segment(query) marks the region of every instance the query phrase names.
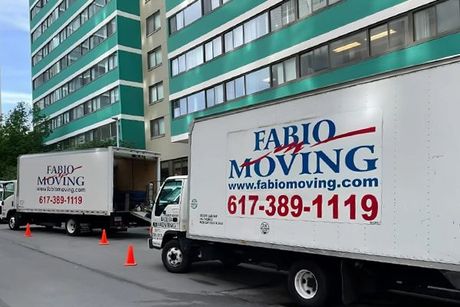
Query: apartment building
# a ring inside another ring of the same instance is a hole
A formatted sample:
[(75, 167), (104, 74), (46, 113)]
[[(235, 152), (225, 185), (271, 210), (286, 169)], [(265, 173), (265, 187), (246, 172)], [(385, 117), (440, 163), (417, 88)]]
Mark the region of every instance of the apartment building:
[(117, 137), (121, 145), (145, 149), (142, 61), (140, 26), (140, 9), (138, 1), (126, 0), (30, 0), (31, 47), (33, 86), (33, 103), (40, 108), (42, 114), (48, 116), (51, 132), (44, 143), (60, 148), (75, 147), (89, 142), (113, 140), (114, 144)]
[(396, 0), (374, 1), (350, 0), (198, 0), (194, 1), (166, 0), (166, 6), (169, 30), (168, 41), (168, 60), (171, 68), (169, 86), (172, 115), (171, 138), (177, 142), (187, 140), (190, 125), (196, 117), (220, 114), (260, 104), (271, 103), (285, 99), (323, 93), (341, 87), (362, 83), (374, 78), (387, 78), (413, 70), (421, 70), (430, 65), (441, 65), (450, 61), (458, 61), (460, 50), (460, 0)]
[(142, 43), (144, 99), (145, 129), (145, 141), (147, 149), (160, 153), (162, 161), (161, 166), (161, 177), (163, 181), (167, 176), (187, 174), (188, 163), (187, 165), (189, 147), (187, 142), (171, 143), (171, 112), (169, 96), (169, 67), (167, 59), (167, 33), (168, 26), (165, 13), (165, 0), (139, 0), (141, 16), (141, 35)]

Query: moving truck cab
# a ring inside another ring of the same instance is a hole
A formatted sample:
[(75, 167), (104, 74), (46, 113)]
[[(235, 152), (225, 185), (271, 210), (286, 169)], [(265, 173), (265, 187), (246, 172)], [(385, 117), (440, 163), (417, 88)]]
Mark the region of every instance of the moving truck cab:
[(161, 189), (156, 198), (152, 212), (151, 227), (151, 237), (149, 240), (149, 244), (150, 248), (163, 248), (166, 243), (173, 239), (185, 238), (186, 226), (186, 222), (184, 218), (186, 213), (184, 209), (187, 203), (187, 176), (175, 176), (167, 179), (162, 186)]
[(17, 183), (16, 179), (11, 181), (0, 181), (0, 221), (4, 221), (7, 219), (8, 213), (9, 211), (14, 209), (15, 207), (15, 203), (17, 191)]

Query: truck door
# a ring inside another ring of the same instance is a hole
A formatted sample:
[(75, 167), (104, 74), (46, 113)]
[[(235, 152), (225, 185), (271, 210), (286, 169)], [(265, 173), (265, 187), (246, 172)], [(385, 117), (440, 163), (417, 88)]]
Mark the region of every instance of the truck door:
[(179, 220), (180, 204), (182, 200), (183, 180), (177, 179), (168, 179), (163, 185), (155, 202), (152, 214), (152, 244), (156, 247), (161, 247), (163, 237), (168, 231), (175, 232), (179, 231)]
[(2, 202), (2, 206), (0, 214), (0, 218), (2, 219), (6, 218), (9, 210), (14, 209), (15, 201), (15, 182), (6, 182), (8, 183), (4, 183), (2, 187), (3, 187), (2, 198), (1, 197)]

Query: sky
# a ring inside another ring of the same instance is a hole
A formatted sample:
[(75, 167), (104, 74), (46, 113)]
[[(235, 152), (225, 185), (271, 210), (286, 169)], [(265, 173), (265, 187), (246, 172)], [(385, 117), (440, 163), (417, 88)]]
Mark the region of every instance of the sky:
[(23, 101), (31, 105), (32, 98), (31, 73), (31, 68), (29, 11), (29, 0), (0, 0), (1, 4), (0, 11), (0, 63), (1, 85), (2, 111), (4, 114), (12, 110), (17, 103)]

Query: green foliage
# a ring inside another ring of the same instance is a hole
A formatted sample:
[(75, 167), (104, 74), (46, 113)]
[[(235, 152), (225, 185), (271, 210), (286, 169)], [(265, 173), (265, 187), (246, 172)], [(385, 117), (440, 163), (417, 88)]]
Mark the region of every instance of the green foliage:
[(19, 155), (42, 152), (46, 151), (46, 147), (43, 143), (44, 138), (49, 134), (49, 130), (45, 121), (45, 117), (40, 115), (37, 109), (28, 108), (24, 103), (19, 103), (12, 111), (5, 116), (3, 123), (0, 127), (0, 179), (4, 179), (8, 180), (17, 178), (17, 159)]

